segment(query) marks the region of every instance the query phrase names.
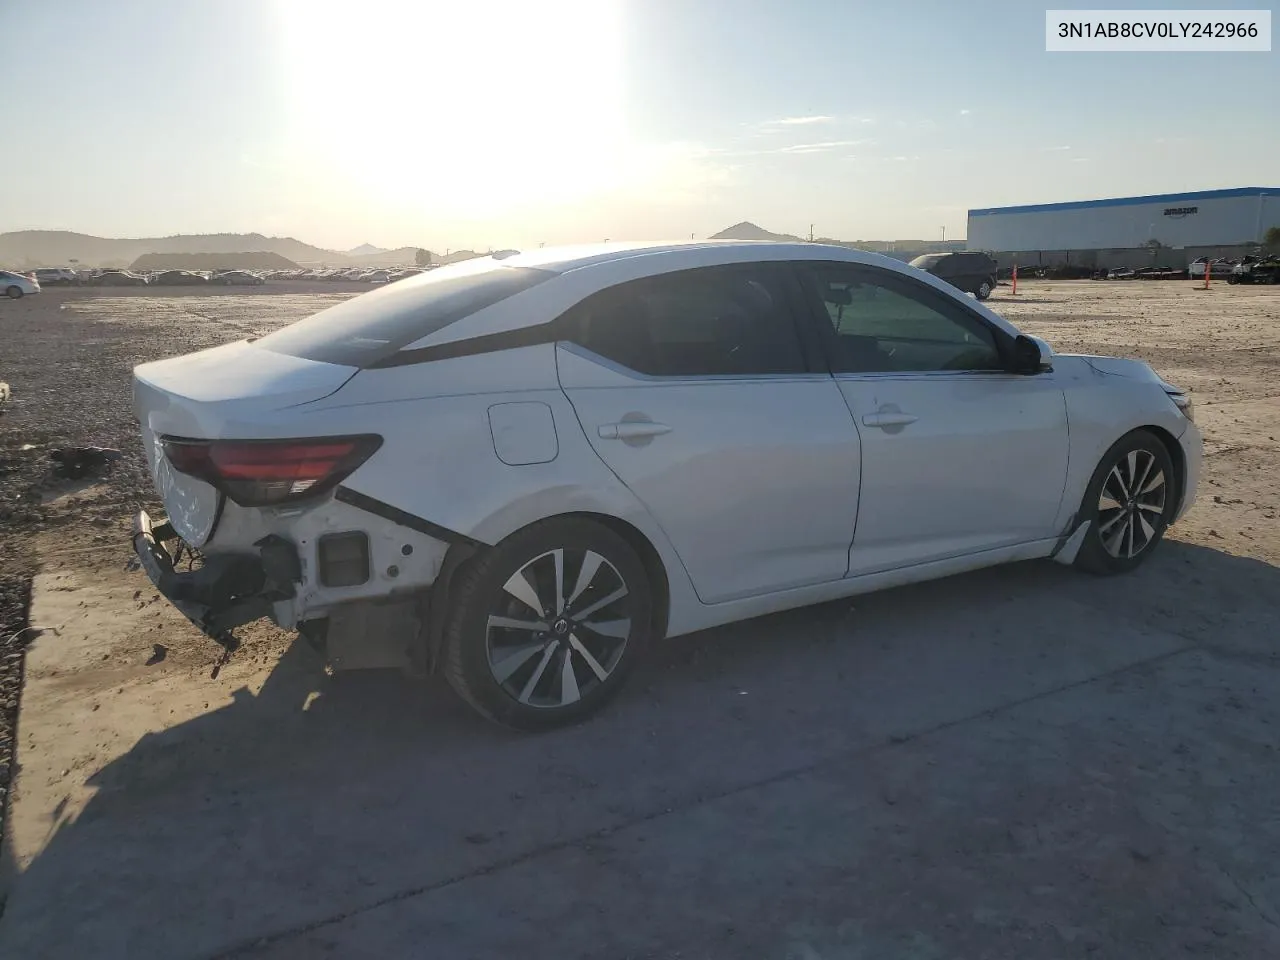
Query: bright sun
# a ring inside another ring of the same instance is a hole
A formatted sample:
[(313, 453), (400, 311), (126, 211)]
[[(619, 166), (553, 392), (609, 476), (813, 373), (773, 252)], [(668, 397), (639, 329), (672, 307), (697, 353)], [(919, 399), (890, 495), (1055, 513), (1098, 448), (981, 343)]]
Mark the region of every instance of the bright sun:
[(622, 34), (619, 4), (613, 0), (449, 0), (277, 0), (278, 30), (284, 45), (282, 64), (292, 106), (287, 122), (292, 153), (330, 182), (368, 198), (439, 215), (486, 217), (524, 207), (581, 200), (616, 186), (628, 161), (622, 106)]

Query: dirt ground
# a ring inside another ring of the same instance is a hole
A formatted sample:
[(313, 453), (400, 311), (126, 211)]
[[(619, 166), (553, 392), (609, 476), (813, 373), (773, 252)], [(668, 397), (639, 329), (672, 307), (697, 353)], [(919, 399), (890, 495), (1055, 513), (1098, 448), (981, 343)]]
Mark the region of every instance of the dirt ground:
[[(1059, 349), (1140, 357), (1193, 394), (1207, 449), (1199, 503), (1136, 575), (1098, 581), (1047, 563), (1023, 564), (739, 624), (660, 645), (612, 710), (586, 726), (541, 737), (515, 737), (482, 724), (439, 684), (377, 674), (332, 677), (291, 637), (262, 625), (242, 631), (245, 646), (227, 663), (128, 566), (127, 520), (138, 505), (154, 506), (130, 407), (130, 366), (269, 330), (362, 288), (280, 283), (238, 292), (57, 290), (0, 306), (0, 374), (15, 394), (0, 424), (0, 708), (12, 705), (25, 652), (25, 684), (18, 732), (0, 724), (0, 791), (17, 772), (3, 866), (12, 880), (0, 931), (0, 955), (19, 957), (699, 957), (860, 958), (1280, 956), (1280, 766), (1280, 524), (1280, 386), (1280, 288), (1086, 282), (1022, 283), (1016, 298), (1003, 286), (989, 305)], [(125, 456), (104, 478), (78, 484), (49, 477), (48, 451), (64, 444), (117, 446)], [(36, 573), (30, 631), (21, 635), (26, 578)]]

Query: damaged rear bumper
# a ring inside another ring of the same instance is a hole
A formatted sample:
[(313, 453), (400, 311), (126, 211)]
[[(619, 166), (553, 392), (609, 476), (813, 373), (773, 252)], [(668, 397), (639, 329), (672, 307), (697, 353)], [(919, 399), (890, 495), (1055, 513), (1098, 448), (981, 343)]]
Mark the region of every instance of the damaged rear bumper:
[(198, 569), (179, 573), (166, 543), (177, 540), (177, 533), (167, 521), (156, 522), (143, 510), (134, 519), (133, 548), (143, 569), (162, 595), (209, 637), (220, 640), (234, 627), (272, 615), (274, 604), (295, 596), (295, 585), (301, 581), (301, 570), (296, 548), (288, 541), (273, 534), (255, 543), (256, 552), (221, 553), (207, 557)]

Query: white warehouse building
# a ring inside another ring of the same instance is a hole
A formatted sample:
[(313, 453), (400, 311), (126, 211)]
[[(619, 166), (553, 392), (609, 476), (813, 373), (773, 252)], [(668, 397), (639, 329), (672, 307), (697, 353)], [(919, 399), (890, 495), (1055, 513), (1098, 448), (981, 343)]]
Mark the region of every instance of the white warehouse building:
[(968, 210), (967, 248), (1002, 253), (1093, 253), (1093, 257), (1071, 257), (1072, 262), (1096, 259), (1098, 254), (1115, 254), (1156, 245), (1185, 253), (1185, 260), (1223, 248), (1235, 248), (1260, 244), (1267, 227), (1280, 226), (1280, 188), (1245, 187), (1231, 189)]

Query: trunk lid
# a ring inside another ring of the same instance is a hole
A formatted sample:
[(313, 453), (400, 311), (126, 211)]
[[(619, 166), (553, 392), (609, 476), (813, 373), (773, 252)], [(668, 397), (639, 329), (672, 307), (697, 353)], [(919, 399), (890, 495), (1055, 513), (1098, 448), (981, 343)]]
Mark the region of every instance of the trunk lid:
[(176, 532), (188, 543), (199, 548), (212, 537), (222, 506), (222, 495), (206, 482), (173, 470), (159, 444), (159, 437), (172, 436), (196, 439), (253, 439), (280, 436), (278, 411), (324, 398), (337, 390), (356, 374), (358, 368), (304, 359), (259, 348), (246, 340), (183, 356), (142, 364), (134, 369), (134, 406), (141, 425), (143, 444), (152, 476)]

